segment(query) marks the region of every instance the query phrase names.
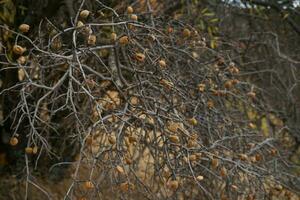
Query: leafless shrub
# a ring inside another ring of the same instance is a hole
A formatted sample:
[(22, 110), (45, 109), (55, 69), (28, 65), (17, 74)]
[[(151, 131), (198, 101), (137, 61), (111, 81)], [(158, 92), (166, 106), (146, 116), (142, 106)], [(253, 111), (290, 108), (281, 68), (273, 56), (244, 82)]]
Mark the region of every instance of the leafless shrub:
[[(0, 24), (1, 29), (11, 33), (16, 37), (13, 49), (15, 60), (8, 55), (8, 49), (3, 51), (7, 58), (1, 71), (14, 71), (18, 77), (17, 82), (1, 91), (1, 95), (15, 95), (15, 106), (5, 120), (11, 120), (11, 145), (15, 146), (21, 160), (25, 154), (24, 168), (27, 184), (37, 187), (50, 198), (52, 194), (48, 194), (41, 186), (35, 183), (34, 172), (39, 170), (46, 175), (49, 173), (61, 177), (60, 171), (67, 166), (72, 170), (72, 182), (63, 199), (85, 198), (90, 199), (106, 198), (173, 199), (195, 199), (200, 196), (206, 199), (263, 199), (269, 191), (280, 192), (284, 187), (289, 188), (287, 181), (294, 178), (284, 170), (284, 166), (292, 167), (283, 159), (285, 153), (278, 150), (277, 140), (270, 134), (266, 137), (248, 115), (250, 111), (268, 115), (259, 88), (239, 78), (239, 68), (229, 55), (230, 49), (225, 51), (217, 50), (207, 47), (206, 35), (177, 20), (166, 20), (152, 15), (147, 12), (135, 13), (134, 9), (128, 8), (124, 14), (119, 14), (112, 8), (102, 5), (104, 9), (110, 10), (111, 16), (97, 15), (95, 10), (84, 11), (84, 0), (74, 19), (74, 25), (60, 31), (50, 21), (42, 20), (35, 34), (15, 32)], [(151, 10), (150, 2), (146, 8)]]

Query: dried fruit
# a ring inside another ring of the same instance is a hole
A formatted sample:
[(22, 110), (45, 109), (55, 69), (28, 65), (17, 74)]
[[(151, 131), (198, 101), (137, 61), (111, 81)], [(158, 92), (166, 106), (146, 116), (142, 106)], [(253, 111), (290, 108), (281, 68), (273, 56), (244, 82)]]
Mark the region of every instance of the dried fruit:
[(51, 48), (55, 50), (57, 50), (61, 49), (62, 45), (61, 39), (59, 38), (55, 38), (51, 44)]
[(189, 29), (185, 28), (183, 31), (183, 36), (186, 37), (186, 38), (191, 36), (191, 31)]
[(30, 29), (30, 26), (27, 24), (22, 24), (19, 26), (19, 30), (23, 33), (27, 33)]
[(172, 135), (168, 137), (171, 142), (175, 143), (179, 143), (180, 141), (179, 137), (174, 135)]
[(96, 39), (97, 41), (96, 36), (97, 35), (89, 35), (88, 38), (88, 43), (87, 41), (88, 45), (95, 45), (96, 43)]
[(248, 96), (253, 99), (256, 97), (256, 93), (252, 91), (250, 92), (248, 92), (247, 95)]
[(23, 81), (25, 78), (25, 70), (23, 68), (19, 68), (21, 69), (18, 69), (18, 79), (19, 81)]
[(85, 183), (84, 181), (84, 187), (86, 190), (90, 190), (94, 188), (94, 184), (90, 181), (86, 181)]
[(136, 53), (135, 56), (136, 60), (138, 60), (140, 62), (144, 62), (145, 58), (145, 55), (142, 53)]
[(123, 168), (124, 167), (118, 166), (117, 165), (116, 170), (119, 174), (125, 174), (125, 172)]
[(214, 102), (212, 100), (208, 100), (207, 103), (208, 108), (210, 109), (214, 107)]
[(86, 85), (90, 88), (94, 88), (96, 86), (96, 82), (92, 79), (86, 79), (85, 81)]
[(98, 53), (101, 58), (107, 58), (109, 54), (109, 51), (106, 49), (100, 49)]
[(124, 192), (128, 192), (126, 191), (133, 190), (134, 189), (134, 185), (131, 183), (125, 182), (120, 184), (120, 189)]
[(116, 137), (113, 135), (109, 136), (108, 139), (109, 143), (113, 145), (114, 144), (116, 143)]
[(132, 19), (130, 20), (137, 21), (138, 20), (138, 16), (136, 14), (132, 14), (130, 18)]
[(198, 59), (200, 57), (198, 53), (196, 52), (192, 52), (192, 56), (194, 59)]
[(248, 156), (245, 154), (239, 154), (239, 156), (240, 160), (244, 161), (248, 160)]
[(116, 41), (117, 39), (117, 34), (113, 32), (112, 34), (111, 32), (111, 39), (112, 41)]
[(197, 155), (193, 154), (189, 156), (189, 160), (192, 162), (197, 160)]
[(253, 123), (251, 122), (248, 124), (249, 128), (254, 129), (256, 128), (256, 125)]
[(22, 55), (26, 50), (26, 48), (24, 48), (19, 45), (14, 45), (13, 48), (13, 52), (18, 55)]
[(80, 13), (80, 17), (84, 19), (88, 17), (90, 13), (90, 11), (86, 10), (82, 10)]
[(277, 155), (277, 149), (273, 148), (270, 150), (270, 154), (273, 156)]
[(176, 180), (171, 180), (170, 182), (169, 180), (168, 186), (170, 189), (174, 191), (177, 190), (178, 186), (179, 188), (179, 182)]
[(236, 66), (234, 62), (230, 62), (229, 65), (229, 71), (233, 74), (238, 74), (239, 72), (239, 70)]
[(198, 143), (197, 142), (195, 139), (192, 139), (188, 140), (187, 148), (188, 147), (189, 148), (196, 147)]
[(183, 161), (186, 163), (189, 163), (189, 161), (187, 157), (185, 157), (187, 156), (183, 157)]
[(173, 122), (169, 122), (167, 128), (168, 130), (172, 132), (176, 132), (179, 127), (177, 123)]
[(238, 191), (238, 187), (235, 185), (231, 185), (231, 188), (236, 191), (237, 189)]
[(129, 135), (128, 140), (130, 143), (134, 143), (138, 141), (137, 137), (135, 136), (130, 136)]
[(129, 43), (129, 39), (128, 36), (123, 36), (119, 39), (119, 43), (122, 45), (127, 45)]
[(134, 25), (132, 24), (128, 24), (128, 28), (133, 31), (136, 29)]
[(227, 169), (223, 166), (220, 171), (220, 173), (221, 177), (225, 178), (227, 175)]
[(218, 167), (219, 163), (218, 159), (215, 158), (214, 157), (211, 161), (212, 168), (214, 169)]
[(77, 24), (77, 28), (80, 28), (84, 26), (84, 23), (82, 21), (78, 21)]
[(232, 88), (233, 84), (231, 80), (229, 80), (225, 82), (224, 86), (227, 90), (228, 89)]
[(155, 121), (153, 117), (152, 116), (148, 116), (146, 120), (147, 122), (148, 123), (154, 125), (155, 123)]
[(169, 33), (169, 34), (174, 32), (174, 29), (172, 27), (168, 27), (167, 29), (167, 33)]
[(201, 83), (199, 84), (198, 85), (198, 89), (200, 92), (204, 92), (205, 88), (205, 84)]
[(239, 73), (239, 69), (237, 67), (233, 67), (229, 69), (232, 74), (238, 74)]
[(193, 117), (193, 118), (188, 119), (188, 121), (191, 125), (196, 126), (198, 123), (197, 119)]
[(253, 194), (249, 194), (246, 199), (247, 200), (255, 200), (255, 195)]
[(165, 60), (161, 59), (163, 60), (159, 60), (159, 66), (163, 69), (167, 67)]
[(136, 97), (131, 97), (130, 102), (132, 105), (137, 105), (139, 103), (139, 99)]
[(150, 33), (149, 38), (153, 43), (156, 39), (155, 35), (151, 34)]
[(159, 83), (165, 87), (165, 88), (169, 90), (173, 88), (172, 87), (175, 85), (173, 83), (165, 79), (161, 79)]
[(200, 175), (195, 178), (199, 181), (205, 180), (204, 179), (204, 177)]
[(38, 147), (36, 146), (35, 145), (32, 149), (32, 154), (37, 154), (38, 150)]
[(93, 32), (94, 31), (90, 28), (92, 27), (86, 26), (82, 28), (81, 33), (86, 36), (91, 35)]
[(262, 158), (263, 157), (259, 154), (256, 154), (255, 157), (256, 161), (260, 161)]
[(255, 156), (252, 156), (249, 158), (252, 163), (256, 163), (257, 162)]
[(10, 140), (10, 142), (9, 142), (11, 146), (16, 146), (18, 143), (18, 139), (16, 137), (12, 137)]
[(125, 163), (128, 165), (132, 164), (132, 160), (128, 157), (126, 156), (124, 159)]
[(233, 79), (232, 82), (234, 85), (239, 83), (240, 81), (237, 79)]
[(132, 14), (134, 11), (134, 9), (130, 6), (127, 7), (127, 12), (128, 14)]
[(225, 59), (222, 57), (217, 57), (217, 65), (220, 66), (225, 64)]
[(26, 147), (25, 150), (26, 154), (32, 154), (33, 152), (33, 148), (31, 147)]
[(20, 56), (17, 60), (18, 63), (22, 65), (26, 63), (26, 59), (27, 60), (25, 56)]

